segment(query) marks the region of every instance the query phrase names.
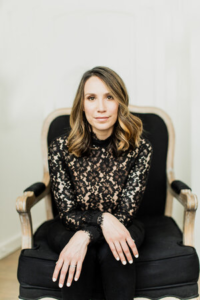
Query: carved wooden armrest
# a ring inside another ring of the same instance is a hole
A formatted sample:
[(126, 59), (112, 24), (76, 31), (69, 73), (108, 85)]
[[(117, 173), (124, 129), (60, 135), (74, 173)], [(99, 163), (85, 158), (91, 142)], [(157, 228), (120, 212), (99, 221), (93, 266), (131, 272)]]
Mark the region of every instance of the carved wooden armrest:
[(183, 205), (184, 209), (183, 231), (183, 244), (186, 245), (193, 246), (194, 248), (194, 228), (196, 211), (198, 207), (198, 200), (197, 195), (196, 195), (192, 192), (190, 187), (189, 187), (184, 183), (178, 180), (175, 180), (174, 172), (171, 169), (169, 173), (168, 171), (168, 188), (173, 197), (175, 198)]
[(49, 173), (45, 173), (42, 182), (41, 182), (34, 184), (25, 190), (24, 191), (23, 195), (18, 197), (16, 200), (16, 209), (19, 214), (20, 222), (21, 222), (22, 236), (22, 249), (28, 248), (32, 248), (33, 246), (33, 235), (32, 222), (31, 213), (30, 211), (33, 206), (50, 193), (50, 180)]

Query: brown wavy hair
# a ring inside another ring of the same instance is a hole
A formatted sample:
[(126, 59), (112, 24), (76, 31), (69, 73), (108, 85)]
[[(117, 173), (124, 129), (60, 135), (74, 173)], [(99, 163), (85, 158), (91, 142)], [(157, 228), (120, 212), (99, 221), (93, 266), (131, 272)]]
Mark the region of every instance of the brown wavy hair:
[(92, 139), (91, 135), (92, 127), (87, 120), (83, 110), (84, 106), (84, 87), (86, 82), (90, 77), (95, 76), (99, 77), (107, 86), (109, 90), (114, 96), (119, 103), (117, 120), (114, 125), (112, 139), (109, 145), (112, 148), (114, 156), (118, 157), (125, 151), (131, 148), (132, 149), (139, 145), (143, 128), (142, 120), (131, 113), (128, 108), (129, 102), (129, 96), (125, 84), (118, 74), (110, 68), (102, 66), (97, 66), (85, 72), (82, 77), (77, 90), (70, 115), (70, 120), (69, 120), (71, 129), (69, 133), (67, 143), (68, 151), (78, 157), (85, 155), (89, 155), (92, 149)]

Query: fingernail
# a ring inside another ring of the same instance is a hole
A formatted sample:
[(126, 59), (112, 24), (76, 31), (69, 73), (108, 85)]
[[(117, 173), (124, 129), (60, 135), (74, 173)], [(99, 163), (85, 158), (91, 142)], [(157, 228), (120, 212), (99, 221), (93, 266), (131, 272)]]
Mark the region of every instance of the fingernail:
[(68, 281), (67, 286), (70, 286), (70, 283)]
[(61, 284), (59, 284), (59, 286), (61, 289), (63, 285)]
[(133, 262), (133, 260), (131, 260), (128, 262), (132, 264)]
[(140, 256), (138, 254), (134, 256), (137, 258)]
[(115, 258), (119, 261), (119, 257)]
[(56, 278), (51, 279), (55, 282), (56, 280)]
[(126, 263), (126, 261), (123, 261), (124, 266)]
[(75, 281), (79, 280), (77, 279), (79, 278), (75, 278)]

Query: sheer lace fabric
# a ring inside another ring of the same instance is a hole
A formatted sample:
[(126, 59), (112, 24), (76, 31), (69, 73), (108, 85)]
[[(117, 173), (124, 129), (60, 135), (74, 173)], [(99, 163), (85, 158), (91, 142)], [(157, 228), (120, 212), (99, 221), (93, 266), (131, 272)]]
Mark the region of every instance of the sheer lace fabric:
[(92, 132), (93, 149), (89, 157), (77, 157), (68, 152), (67, 143), (67, 135), (60, 136), (53, 140), (49, 146), (48, 151), (48, 161), (51, 184), (51, 188), (58, 210), (60, 218), (68, 230), (83, 230), (88, 233), (91, 243), (94, 243), (102, 237), (102, 231), (101, 226), (103, 222), (103, 212), (108, 212), (115, 216), (119, 221), (127, 227), (132, 223), (142, 200), (144, 192), (145, 191), (153, 153), (152, 145), (149, 140), (142, 138), (139, 146), (133, 150), (129, 150), (117, 158), (114, 157), (108, 146), (111, 136), (104, 140), (99, 140), (96, 135)]

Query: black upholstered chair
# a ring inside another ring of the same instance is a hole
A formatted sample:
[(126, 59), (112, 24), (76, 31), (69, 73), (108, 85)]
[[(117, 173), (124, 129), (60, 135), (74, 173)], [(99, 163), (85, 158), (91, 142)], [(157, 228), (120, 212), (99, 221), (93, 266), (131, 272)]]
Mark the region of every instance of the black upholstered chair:
[[(145, 131), (143, 135), (149, 139), (153, 146), (153, 158), (148, 181), (143, 200), (138, 212), (137, 218), (142, 220), (146, 227), (146, 233), (144, 241), (139, 251), (140, 255), (136, 262), (137, 277), (136, 282), (136, 294), (135, 299), (161, 299), (168, 297), (167, 299), (199, 299), (198, 289), (199, 267), (199, 260), (194, 245), (194, 229), (195, 213), (197, 209), (197, 196), (193, 194), (190, 187), (175, 178), (173, 166), (175, 139), (173, 124), (170, 118), (163, 110), (153, 107), (142, 107), (129, 105), (129, 110), (142, 119)], [(50, 180), (48, 171), (47, 148), (52, 139), (69, 129), (69, 117), (71, 109), (65, 108), (56, 110), (48, 116), (44, 122), (42, 133), (42, 148), (44, 171), (44, 177), (42, 182), (38, 182), (25, 189), (24, 194), (16, 199), (16, 208), (19, 214), (22, 228), (22, 248), (19, 258), (17, 275), (19, 283), (19, 299), (62, 299), (61, 290), (58, 286), (58, 281), (54, 283), (51, 279), (58, 255), (50, 249), (47, 244), (46, 235), (48, 228), (58, 213), (50, 188)], [(30, 208), (42, 199), (46, 200), (47, 219), (33, 234)], [(184, 206), (184, 220), (183, 228), (179, 228), (176, 222), (172, 217), (172, 207), (173, 199), (177, 199)], [(97, 265), (96, 274), (96, 284), (93, 288), (93, 295), (92, 300), (97, 299), (105, 300), (100, 278), (100, 273)]]

